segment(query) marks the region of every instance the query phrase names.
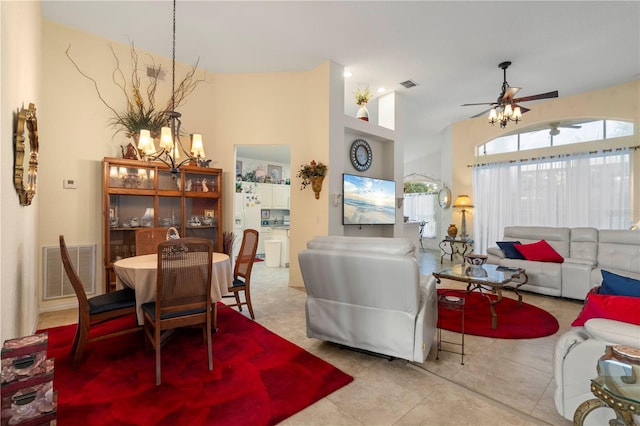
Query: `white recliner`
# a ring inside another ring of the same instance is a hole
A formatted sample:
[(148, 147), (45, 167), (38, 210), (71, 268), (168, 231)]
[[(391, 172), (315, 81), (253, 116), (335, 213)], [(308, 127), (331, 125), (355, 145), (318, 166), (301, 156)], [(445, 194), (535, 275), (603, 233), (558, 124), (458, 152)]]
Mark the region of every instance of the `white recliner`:
[[(583, 402), (595, 398), (590, 389), (590, 380), (597, 377), (596, 365), (599, 358), (603, 356), (607, 345), (625, 345), (635, 347), (640, 347), (640, 326), (607, 319), (594, 318), (587, 321), (583, 327), (575, 327), (561, 335), (555, 345), (554, 368), (554, 378), (556, 383), (555, 400), (555, 405), (558, 412), (567, 419), (572, 420), (577, 407)], [(615, 413), (610, 408), (603, 408), (594, 411), (586, 417), (585, 424), (606, 425), (609, 419), (615, 418)]]
[(306, 306), (307, 336), (363, 350), (422, 363), (426, 359), (434, 340), (437, 323), (437, 300), (436, 283), (433, 276), (420, 276), (417, 259), (418, 249), (416, 242), (400, 238), (331, 236), (327, 237), (317, 237), (307, 243), (307, 249), (300, 252), (298, 256), (307, 296)]

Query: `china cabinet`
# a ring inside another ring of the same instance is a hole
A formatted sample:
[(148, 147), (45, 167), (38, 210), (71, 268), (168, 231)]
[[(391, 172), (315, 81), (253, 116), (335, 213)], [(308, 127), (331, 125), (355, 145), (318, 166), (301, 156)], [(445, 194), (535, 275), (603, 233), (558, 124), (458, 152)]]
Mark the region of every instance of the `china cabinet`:
[(146, 162), (114, 158), (103, 158), (103, 215), (104, 241), (103, 254), (105, 273), (105, 291), (115, 290), (115, 276), (111, 265), (117, 260), (135, 255), (135, 232), (142, 228), (165, 228), (176, 227), (181, 237), (200, 237), (212, 240), (215, 252), (222, 252), (222, 169), (191, 166), (182, 166), (177, 173), (172, 173), (167, 166), (160, 162)]

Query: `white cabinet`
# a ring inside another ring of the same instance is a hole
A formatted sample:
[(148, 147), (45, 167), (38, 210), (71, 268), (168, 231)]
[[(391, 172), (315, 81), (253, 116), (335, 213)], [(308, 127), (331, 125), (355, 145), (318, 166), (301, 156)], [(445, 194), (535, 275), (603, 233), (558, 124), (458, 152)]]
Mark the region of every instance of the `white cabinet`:
[(258, 183), (256, 186), (256, 193), (260, 196), (261, 200), (261, 209), (271, 209), (273, 202), (273, 191), (272, 189), (273, 185), (271, 184)]
[(281, 246), (280, 267), (289, 267), (289, 229), (273, 229), (273, 239), (281, 241), (280, 248)]
[(273, 228), (269, 227), (260, 227), (259, 240), (257, 251), (257, 254), (264, 255), (265, 253), (264, 241), (273, 239)]
[(290, 185), (273, 184), (257, 183), (255, 187), (255, 192), (261, 196), (261, 207), (264, 209), (289, 209)]
[(273, 186), (272, 207), (270, 208), (277, 209), (282, 209), (289, 210), (290, 190), (290, 185), (285, 185), (275, 184), (270, 186)]

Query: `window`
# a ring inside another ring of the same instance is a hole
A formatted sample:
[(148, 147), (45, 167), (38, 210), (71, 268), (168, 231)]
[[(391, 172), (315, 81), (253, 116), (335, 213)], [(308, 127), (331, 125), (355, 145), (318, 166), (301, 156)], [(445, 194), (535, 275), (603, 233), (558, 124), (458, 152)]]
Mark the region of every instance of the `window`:
[(513, 163), (509, 162), (489, 164), (473, 168), (475, 249), (482, 253), (500, 239), (505, 226), (536, 226), (591, 227), (602, 229), (628, 229), (630, 225), (631, 170), (632, 148), (604, 152), (567, 155), (552, 159), (539, 159)]
[(422, 236), (426, 238), (436, 238), (436, 213), (437, 193), (404, 193), (404, 216), (408, 217), (408, 221), (413, 222), (424, 222), (426, 223), (423, 229)]
[(634, 124), (629, 122), (610, 120), (593, 120), (584, 122), (560, 125), (555, 128), (549, 127), (496, 138), (477, 147), (477, 156), (489, 155), (556, 146), (627, 136), (632, 136), (634, 132)]

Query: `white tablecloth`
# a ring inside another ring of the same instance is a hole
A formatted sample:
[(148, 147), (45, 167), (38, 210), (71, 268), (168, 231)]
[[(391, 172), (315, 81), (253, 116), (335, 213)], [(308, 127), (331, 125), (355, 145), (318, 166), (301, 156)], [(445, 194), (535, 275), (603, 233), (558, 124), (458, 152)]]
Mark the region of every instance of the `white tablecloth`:
[[(138, 324), (142, 325), (144, 322), (144, 318), (141, 306), (145, 302), (155, 301), (156, 297), (157, 281), (157, 254), (149, 254), (122, 259), (114, 263), (113, 267), (117, 278), (116, 282), (118, 288), (128, 287), (134, 289), (136, 298), (137, 316)], [(228, 255), (213, 252), (211, 297), (213, 303), (221, 300), (222, 296), (228, 293), (228, 288), (232, 282), (232, 276), (231, 263)]]

